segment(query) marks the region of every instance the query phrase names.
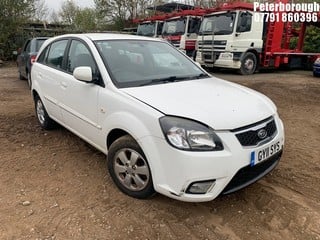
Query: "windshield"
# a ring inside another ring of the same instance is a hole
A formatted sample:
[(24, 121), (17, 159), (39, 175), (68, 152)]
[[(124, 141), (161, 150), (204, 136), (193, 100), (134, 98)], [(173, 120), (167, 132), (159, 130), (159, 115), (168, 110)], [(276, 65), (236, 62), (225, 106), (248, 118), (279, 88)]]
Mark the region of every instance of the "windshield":
[(162, 35), (177, 35), (185, 33), (186, 23), (186, 18), (181, 18), (177, 19), (168, 21), (165, 22), (163, 28)]
[(95, 42), (97, 48), (101, 55), (115, 85), (120, 88), (127, 87), (136, 87), (146, 85), (151, 85), (179, 81), (183, 81), (207, 77), (209, 76), (189, 58), (185, 56), (169, 44), (165, 42), (138, 40), (104, 40)]
[(149, 23), (145, 23), (139, 24), (137, 31), (137, 35), (144, 36), (154, 36), (155, 32), (155, 27), (156, 23), (155, 22), (151, 22)]
[(234, 23), (236, 15), (236, 14), (237, 13), (233, 12), (231, 13), (227, 13), (209, 16), (204, 18), (201, 24), (199, 34), (202, 35), (211, 35), (212, 33), (216, 35), (220, 35), (231, 34), (233, 31)]

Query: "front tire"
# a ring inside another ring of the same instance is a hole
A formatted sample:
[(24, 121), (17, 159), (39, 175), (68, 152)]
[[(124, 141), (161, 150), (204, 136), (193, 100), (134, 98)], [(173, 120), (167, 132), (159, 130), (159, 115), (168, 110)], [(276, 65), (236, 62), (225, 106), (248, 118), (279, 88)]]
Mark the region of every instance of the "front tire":
[(56, 126), (56, 122), (50, 118), (42, 102), (39, 96), (35, 97), (35, 109), (37, 118), (40, 125), (42, 129), (49, 130), (54, 129)]
[(249, 75), (253, 74), (256, 70), (257, 66), (257, 58), (255, 54), (250, 52), (246, 52), (244, 56), (242, 60), (241, 59), (241, 63), (240, 74), (243, 75)]
[(129, 135), (126, 135), (121, 137), (111, 144), (107, 157), (108, 170), (114, 182), (119, 189), (124, 193), (132, 197), (141, 199), (145, 199), (152, 196), (155, 192), (153, 186), (152, 177), (149, 165), (145, 156), (142, 150), (136, 141)]

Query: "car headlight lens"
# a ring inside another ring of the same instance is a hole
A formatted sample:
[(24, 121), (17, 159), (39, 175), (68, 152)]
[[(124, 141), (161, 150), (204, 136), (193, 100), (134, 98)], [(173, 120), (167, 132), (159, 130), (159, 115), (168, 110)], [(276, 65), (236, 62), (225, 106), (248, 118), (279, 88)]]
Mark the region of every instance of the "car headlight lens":
[(315, 62), (313, 63), (316, 64), (320, 64), (320, 58), (317, 58)]
[(166, 138), (170, 145), (174, 147), (182, 150), (197, 151), (216, 151), (223, 150), (223, 146), (221, 141), (219, 137), (215, 134), (214, 130), (207, 126), (198, 122), (182, 118), (170, 116), (166, 116), (159, 119), (161, 127)]

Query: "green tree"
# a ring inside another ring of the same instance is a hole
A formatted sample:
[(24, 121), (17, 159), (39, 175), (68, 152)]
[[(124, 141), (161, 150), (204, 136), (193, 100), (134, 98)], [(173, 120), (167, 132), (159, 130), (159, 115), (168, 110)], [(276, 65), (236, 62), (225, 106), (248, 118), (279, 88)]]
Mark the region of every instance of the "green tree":
[(103, 26), (104, 30), (121, 30), (125, 27), (132, 25), (132, 19), (144, 17), (148, 14), (147, 6), (148, 7), (164, 3), (164, 0), (94, 0), (96, 10), (99, 23), (99, 26)]
[(20, 33), (22, 28), (23, 23), (24, 24), (31, 19), (35, 10), (34, 5), (34, 0), (1, 0), (0, 3), (0, 57), (6, 59), (12, 56), (12, 51), (17, 49), (18, 46), (15, 37), (19, 31)]
[(49, 10), (44, 0), (34, 0), (34, 13), (33, 20), (36, 21), (44, 21), (48, 20)]
[(97, 29), (97, 26), (96, 13), (95, 9), (89, 8), (86, 8), (82, 9), (78, 9), (78, 11), (76, 13), (74, 21), (74, 24), (77, 30), (84, 32), (93, 31)]
[(67, 24), (71, 26), (74, 26), (75, 21), (77, 13), (80, 8), (75, 4), (74, 0), (65, 0), (63, 3), (59, 12), (59, 16), (61, 17), (61, 21), (65, 24)]

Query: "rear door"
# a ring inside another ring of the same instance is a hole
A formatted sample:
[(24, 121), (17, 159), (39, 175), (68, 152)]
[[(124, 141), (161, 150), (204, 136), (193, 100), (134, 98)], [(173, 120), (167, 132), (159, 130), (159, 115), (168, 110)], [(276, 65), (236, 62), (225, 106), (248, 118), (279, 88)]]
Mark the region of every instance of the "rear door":
[(59, 122), (63, 122), (62, 116), (61, 114), (60, 105), (63, 100), (62, 80), (66, 77), (65, 63), (64, 57), (67, 47), (68, 43), (68, 39), (63, 39), (54, 42), (49, 45), (41, 54), (38, 59), (36, 66), (32, 67), (36, 69), (32, 71), (32, 78), (35, 84), (39, 84), (41, 96), (40, 96), (45, 106), (50, 117), (58, 121)]

